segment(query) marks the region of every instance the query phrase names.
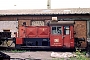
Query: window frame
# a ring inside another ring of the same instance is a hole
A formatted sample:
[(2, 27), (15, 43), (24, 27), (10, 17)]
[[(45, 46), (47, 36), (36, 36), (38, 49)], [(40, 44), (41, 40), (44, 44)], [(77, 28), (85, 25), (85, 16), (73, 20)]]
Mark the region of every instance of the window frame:
[(32, 26), (36, 26), (36, 25), (33, 25), (32, 24), (33, 21), (42, 21), (44, 24), (44, 25), (37, 25), (37, 26), (45, 26), (45, 25), (45, 21), (40, 20), (31, 20), (30, 25)]
[[(69, 29), (66, 29), (64, 28), (64, 35), (69, 35), (70, 34), (70, 26), (68, 26), (69, 27)], [(65, 32), (66, 30), (69, 30), (69, 33), (68, 34), (66, 34), (66, 32)], [(65, 26), (64, 26), (65, 27)], [(67, 26), (66, 27), (67, 27)]]
[[(62, 33), (62, 26), (51, 26), (51, 34), (55, 35), (61, 35)], [(56, 27), (56, 33), (54, 34), (52, 30), (53, 27)], [(60, 27), (61, 27), (61, 33), (59, 34), (57, 28)]]

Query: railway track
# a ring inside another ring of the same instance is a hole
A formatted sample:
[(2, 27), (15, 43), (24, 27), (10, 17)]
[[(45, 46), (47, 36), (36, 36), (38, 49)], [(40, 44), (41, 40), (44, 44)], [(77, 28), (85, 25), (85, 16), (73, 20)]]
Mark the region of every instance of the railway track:
[[(3, 47), (3, 46), (0, 46), (0, 50), (2, 53), (4, 53), (10, 56), (10, 59), (9, 60), (42, 60), (42, 59), (37, 59), (35, 57), (33, 58), (33, 57), (30, 57), (30, 58), (22, 58), (21, 56), (19, 59), (18, 57), (14, 57), (13, 59), (9, 54), (6, 53), (15, 53), (16, 54), (16, 53), (21, 53), (22, 54), (23, 52), (30, 52), (30, 53), (33, 53), (31, 55), (39, 54), (34, 52), (35, 52), (39, 51), (40, 52), (44, 51), (44, 52), (50, 52), (49, 54), (50, 54), (53, 50), (54, 52), (75, 52), (75, 50), (71, 50), (71, 49), (29, 49), (29, 48), (25, 49), (23, 47), (22, 49), (15, 49), (14, 47)], [(34, 53), (34, 54), (33, 54)], [(48, 54), (48, 53), (47, 53)], [(50, 56), (50, 55), (49, 55)], [(47, 60), (47, 59), (46, 60)], [(51, 59), (52, 60), (52, 59)]]
[(58, 49), (54, 49), (52, 48), (53, 49), (47, 48), (48, 49), (42, 48), (28, 48), (30, 47), (25, 48), (27, 47), (23, 48), (17, 49), (13, 47), (6, 47), (0, 46), (0, 51), (13, 51), (11, 50), (15, 51), (13, 50), (25, 51), (54, 51), (67, 52), (75, 52), (77, 50), (75, 49), (59, 49), (57, 48)]
[(0, 51), (7, 50), (5, 51), (15, 50), (15, 48), (13, 47), (6, 47), (0, 46)]
[[(44, 59), (43, 57), (42, 59), (39, 58), (36, 58), (36, 57), (39, 57), (39, 55), (41, 53), (41, 55), (40, 56), (42, 56), (44, 53), (46, 56), (50, 56), (51, 52), (54, 51), (54, 52), (58, 52), (58, 53), (61, 52), (62, 53), (64, 51), (64, 52), (74, 52), (66, 49), (61, 49), (61, 50), (47, 50), (45, 49), (44, 50), (42, 49), (40, 50), (40, 49), (34, 49), (32, 50), (31, 48), (29, 51), (28, 49), (24, 49), (22, 50), (21, 48), (21, 52), (18, 51), (16, 51), (16, 53), (15, 52), (11, 52), (15, 50), (15, 48), (12, 47), (0, 47), (0, 49), (2, 49), (1, 52), (5, 53), (6, 54), (10, 56), (10, 59), (9, 60), (41, 60)], [(17, 56), (20, 56), (20, 58), (17, 57), (11, 57), (11, 55), (13, 55), (13, 54), (9, 54), (9, 53), (15, 53), (15, 56), (17, 55)], [(27, 53), (31, 55), (31, 57), (28, 58), (24, 57), (24, 56), (28, 56)], [(26, 53), (24, 54), (24, 52)], [(22, 55), (21, 57), (20, 55)], [(47, 58), (46, 60), (48, 60)], [(25, 51), (22, 51), (25, 50)], [(18, 52), (19, 52), (19, 53)], [(17, 54), (16, 53), (17, 53)], [(25, 54), (26, 54), (26, 55)], [(46, 54), (47, 54), (47, 55)], [(24, 56), (23, 55), (24, 55)], [(44, 57), (44, 56), (43, 56)], [(45, 57), (46, 58), (46, 57)], [(50, 58), (50, 57), (49, 57)], [(50, 59), (49, 59), (50, 60)], [(52, 59), (51, 60), (52, 60)]]
[[(20, 58), (22, 57), (18, 58), (16, 57), (12, 58), (9, 54), (6, 54), (6, 52), (15, 53), (15, 50), (17, 50), (13, 47), (4, 47), (0, 46), (0, 60), (41, 60), (41, 59), (29, 58)], [(19, 52), (18, 49), (16, 53), (20, 53), (23, 52), (23, 50), (21, 48)], [(29, 51), (27, 49), (23, 49), (25, 50)], [(25, 52), (26, 51), (24, 51), (24, 52)]]
[(0, 60), (10, 60), (10, 56), (2, 52), (0, 52)]

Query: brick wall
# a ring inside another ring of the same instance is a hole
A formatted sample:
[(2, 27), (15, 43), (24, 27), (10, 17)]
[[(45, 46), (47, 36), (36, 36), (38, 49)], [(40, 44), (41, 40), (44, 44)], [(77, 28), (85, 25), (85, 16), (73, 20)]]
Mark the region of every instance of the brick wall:
[[(76, 32), (75, 37), (82, 38), (84, 37), (86, 41), (87, 36), (86, 38), (87, 34), (86, 31), (87, 33), (87, 28), (85, 27), (87, 27), (86, 23), (88, 22), (85, 21), (75, 21), (74, 30)], [(86, 42), (82, 42), (82, 47), (81, 45), (82, 49), (84, 47), (86, 47)]]
[[(29, 26), (32, 19), (33, 20), (45, 20), (45, 22), (47, 22), (47, 21), (52, 19), (53, 15), (51, 16), (46, 15), (48, 16), (37, 16), (33, 15), (35, 16), (31, 16), (27, 15), (29, 16), (0, 16), (0, 21), (17, 21), (18, 19), (18, 23), (20, 27), (24, 21), (25, 22), (28, 23), (25, 25)], [(76, 33), (75, 37), (83, 38), (84, 36), (85, 40), (87, 38), (86, 35), (87, 31), (86, 33), (87, 30), (86, 21), (81, 21), (83, 20), (79, 21), (81, 20), (77, 21), (79, 20), (75, 21), (74, 29)], [(56, 17), (60, 18), (79, 18), (77, 17), (81, 18), (86, 17), (86, 18), (90, 18), (90, 16), (83, 15), (85, 16), (81, 15), (63, 15), (59, 16)], [(82, 44), (82, 47), (86, 47), (86, 43), (84, 41)], [(46, 25), (46, 23), (44, 24)], [(56, 15), (55, 14), (55, 16), (56, 16)]]

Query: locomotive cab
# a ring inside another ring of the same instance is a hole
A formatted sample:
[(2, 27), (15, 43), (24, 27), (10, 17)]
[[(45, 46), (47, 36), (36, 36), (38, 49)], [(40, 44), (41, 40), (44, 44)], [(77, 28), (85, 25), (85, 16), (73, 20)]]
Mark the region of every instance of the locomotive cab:
[(50, 22), (51, 33), (50, 36), (50, 46), (53, 48), (74, 48), (74, 34), (73, 36), (74, 30), (73, 32), (74, 28), (73, 29), (74, 25), (73, 27), (74, 21), (59, 21), (57, 22)]

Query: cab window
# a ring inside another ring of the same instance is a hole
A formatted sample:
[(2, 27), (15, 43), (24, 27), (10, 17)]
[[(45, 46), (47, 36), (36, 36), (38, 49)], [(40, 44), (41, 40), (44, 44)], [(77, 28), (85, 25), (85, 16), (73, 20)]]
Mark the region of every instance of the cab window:
[(64, 33), (65, 35), (69, 34), (69, 30), (70, 30), (69, 26), (64, 26)]
[(62, 31), (61, 26), (56, 26), (52, 27), (51, 31), (52, 29), (52, 34), (62, 34)]

